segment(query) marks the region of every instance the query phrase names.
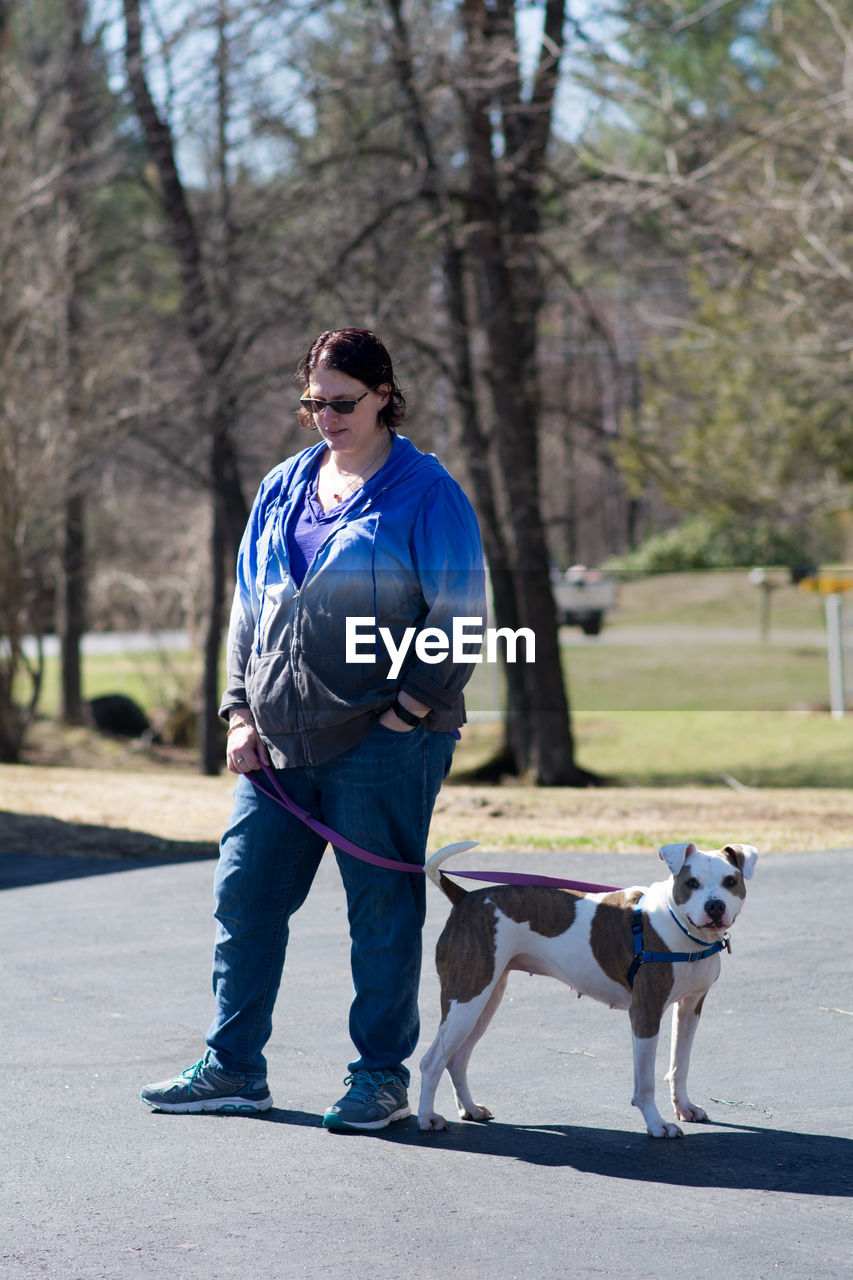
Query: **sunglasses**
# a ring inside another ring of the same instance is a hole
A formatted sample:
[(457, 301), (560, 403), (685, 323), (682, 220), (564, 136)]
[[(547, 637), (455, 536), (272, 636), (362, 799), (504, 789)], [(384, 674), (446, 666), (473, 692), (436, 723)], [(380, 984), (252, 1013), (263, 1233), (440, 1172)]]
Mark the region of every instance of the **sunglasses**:
[(353, 413), (357, 405), (369, 394), (369, 390), (356, 399), (341, 399), (327, 401), (306, 396), (300, 397), (299, 404), (313, 414), (320, 414), (327, 408), (331, 408), (336, 414), (349, 415)]

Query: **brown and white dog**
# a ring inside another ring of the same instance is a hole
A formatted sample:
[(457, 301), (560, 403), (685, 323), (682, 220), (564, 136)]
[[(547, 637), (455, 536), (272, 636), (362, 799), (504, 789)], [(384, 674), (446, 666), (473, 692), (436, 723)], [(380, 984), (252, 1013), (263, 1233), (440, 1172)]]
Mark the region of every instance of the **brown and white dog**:
[[(745, 881), (753, 875), (758, 851), (750, 845), (732, 844), (718, 850), (700, 851), (692, 842), (664, 846), (659, 853), (672, 874), (667, 880), (614, 892), (584, 893), (549, 887), (504, 885), (467, 892), (438, 870), (445, 860), (470, 844), (449, 846), (431, 857), (425, 870), (454, 905), (437, 947), (436, 957), (441, 986), (441, 1026), (421, 1065), (422, 1081), (417, 1124), (424, 1131), (448, 1128), (447, 1121), (433, 1110), (437, 1085), (445, 1066), (450, 1074), (461, 1119), (489, 1120), (492, 1112), (473, 1101), (467, 1082), (468, 1059), (500, 1003), (511, 970), (555, 977), (582, 994), (629, 1012), (633, 1037), (634, 1077), (633, 1105), (640, 1109), (652, 1137), (682, 1137), (680, 1125), (663, 1120), (655, 1102), (655, 1061), (660, 1025), (665, 1008), (674, 1005), (670, 1070), (667, 1075), (677, 1120), (705, 1122), (708, 1114), (689, 1100), (686, 1085), (690, 1053), (706, 993), (721, 972), (719, 950), (695, 960), (723, 940), (745, 901)], [(642, 950), (643, 963), (634, 959)]]

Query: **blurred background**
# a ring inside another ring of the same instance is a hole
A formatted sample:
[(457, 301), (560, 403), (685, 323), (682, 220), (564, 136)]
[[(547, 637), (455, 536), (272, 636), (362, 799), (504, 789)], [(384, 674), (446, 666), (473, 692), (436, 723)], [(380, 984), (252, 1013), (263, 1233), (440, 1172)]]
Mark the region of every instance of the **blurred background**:
[(179, 1), (0, 0), (0, 761), (74, 761), (79, 735), (98, 728), (212, 774), (222, 766), (216, 709), (236, 547), (259, 479), (307, 440), (296, 424), (293, 368), (317, 332), (354, 323), (377, 330), (391, 352), (410, 406), (406, 434), (439, 457), (467, 489), (482, 524), (498, 625), (535, 630), (538, 662), (479, 669), (470, 689), (469, 767), (548, 785), (718, 777), (722, 766), (701, 754), (715, 740), (740, 743), (732, 785), (847, 785), (844, 606), (853, 558), (853, 41), (849, 7), (826, 0), (613, 0), (612, 4), (486, 0)]

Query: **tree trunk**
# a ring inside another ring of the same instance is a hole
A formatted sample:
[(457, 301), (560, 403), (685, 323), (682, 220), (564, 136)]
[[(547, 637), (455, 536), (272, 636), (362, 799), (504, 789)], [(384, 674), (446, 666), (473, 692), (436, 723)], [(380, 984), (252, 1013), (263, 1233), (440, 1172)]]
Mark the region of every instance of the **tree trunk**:
[(65, 143), (68, 154), (67, 170), (61, 187), (66, 239), (64, 283), (65, 295), (64, 321), (65, 355), (64, 365), (65, 437), (70, 456), (67, 475), (61, 557), (62, 576), (59, 626), (61, 679), (60, 719), (67, 724), (82, 724), (84, 717), (81, 646), (86, 624), (87, 573), (85, 539), (85, 498), (83, 482), (85, 425), (83, 401), (84, 371), (84, 323), (81, 304), (81, 240), (82, 166), (91, 146), (91, 113), (89, 109), (83, 29), (87, 14), (83, 0), (68, 0), (69, 43), (66, 76)]
[(213, 776), (219, 772), (222, 759), (221, 723), (217, 714), (219, 699), (219, 661), (225, 613), (226, 585), (229, 542), (227, 531), (227, 515), (223, 498), (217, 494), (213, 504), (213, 525), (211, 541), (211, 589), (205, 634), (201, 705), (199, 711), (200, 745), (202, 769), (205, 774)]
[[(530, 102), (525, 100), (519, 80), (514, 5), (507, 0), (488, 5), (481, 0), (463, 0), (466, 78), (463, 90), (468, 168), (468, 222), (467, 251), (476, 287), (479, 314), (486, 341), (485, 376), (492, 402), (495, 453), (504, 494), (493, 506), (503, 513), (501, 542), (508, 548), (517, 625), (531, 629), (536, 637), (536, 659), (508, 682), (508, 723), (510, 740), (521, 769), (541, 785), (586, 785), (591, 776), (575, 764), (573, 732), (561, 661), (556, 612), (550, 585), (550, 561), (541, 513), (538, 440), (539, 384), (537, 364), (537, 327), (541, 304), (538, 251), (541, 199), (539, 184), (550, 128), (564, 18), (564, 3), (550, 0), (546, 7), (545, 35)], [(502, 146), (496, 147), (496, 111), (502, 123)]]
[(62, 601), (60, 627), (61, 705), (61, 719), (66, 724), (81, 724), (84, 719), (82, 684), (81, 642), (86, 628), (86, 600), (87, 574), (85, 560), (85, 500), (80, 488), (72, 487), (66, 498), (64, 517), (64, 539), (62, 551)]
[(126, 37), (125, 62), (135, 108), (144, 129), (148, 150), (159, 171), (162, 203), (180, 272), (182, 305), (187, 335), (197, 354), (211, 407), (207, 425), (211, 437), (210, 482), (213, 511), (210, 550), (210, 579), (211, 585), (203, 659), (202, 693), (199, 714), (200, 761), (205, 774), (218, 774), (223, 762), (217, 720), (219, 664), (224, 618), (227, 566), (236, 551), (249, 513), (239, 480), (235, 439), (236, 402), (227, 385), (226, 363), (235, 345), (236, 327), (228, 306), (215, 305), (205, 274), (201, 241), (177, 167), (170, 125), (159, 117), (143, 70), (140, 0), (124, 0)]
[[(509, 133), (516, 152), (526, 149), (525, 164), (518, 164), (513, 191), (513, 226), (526, 266), (517, 272), (516, 299), (505, 263), (500, 227), (505, 221), (495, 173), (491, 107), (497, 92), (506, 97), (506, 80), (498, 87), (486, 42), (501, 27), (504, 40), (515, 29), (512, 4), (495, 17), (480, 0), (466, 0), (466, 58), (468, 94), (463, 93), (469, 162), (469, 210), (461, 231), (432, 145), (428, 121), (415, 79), (410, 35), (399, 0), (387, 0), (392, 22), (394, 63), (425, 169), (424, 195), (431, 209), (441, 242), (444, 297), (449, 325), (448, 344), (461, 429), (453, 440), (466, 471), (483, 536), (498, 626), (514, 631), (525, 625), (535, 632), (537, 647), (535, 664), (503, 662), (508, 696), (504, 746), (499, 755), (501, 769), (529, 773), (540, 783), (586, 784), (591, 776), (575, 765), (568, 701), (565, 694), (538, 487), (536, 333), (539, 304), (535, 236), (538, 229), (535, 175), (528, 175), (526, 163), (540, 168), (548, 135), (558, 56), (563, 7), (550, 0), (544, 33), (549, 44), (535, 88), (535, 124), (519, 130), (510, 122)], [(488, 370), (496, 427), (492, 439), (485, 432), (477, 399), (471, 341), (475, 324), (467, 298), (466, 269), (472, 271), (478, 284), (479, 318), (488, 338)], [(512, 123), (520, 112), (517, 87), (515, 104), (508, 104), (506, 119)], [(499, 472), (505, 492), (496, 490), (495, 471)], [(491, 456), (496, 450), (499, 468), (492, 467)]]

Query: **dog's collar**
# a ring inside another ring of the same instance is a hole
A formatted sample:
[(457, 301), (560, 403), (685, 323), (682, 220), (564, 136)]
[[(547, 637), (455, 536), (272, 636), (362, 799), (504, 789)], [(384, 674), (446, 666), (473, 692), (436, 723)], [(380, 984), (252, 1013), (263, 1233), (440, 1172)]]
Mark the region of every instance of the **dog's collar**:
[[(728, 939), (718, 941), (700, 951), (690, 952), (656, 952), (646, 951), (643, 946), (643, 914), (642, 902), (633, 910), (632, 928), (634, 943), (634, 956), (627, 977), (629, 987), (633, 988), (634, 980), (641, 965), (648, 962), (681, 962), (694, 963), (717, 954), (724, 949), (730, 949)], [(679, 925), (683, 932), (688, 932)]]
[[(681, 931), (688, 937), (690, 941), (701, 947), (706, 945), (705, 941), (694, 937), (682, 923), (678, 918), (673, 908), (669, 895), (667, 893), (667, 906), (670, 914), (673, 920)], [(724, 945), (728, 944), (724, 940)]]

